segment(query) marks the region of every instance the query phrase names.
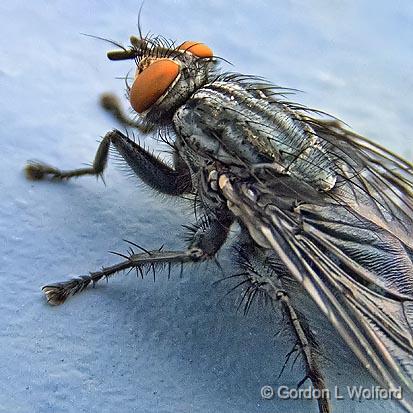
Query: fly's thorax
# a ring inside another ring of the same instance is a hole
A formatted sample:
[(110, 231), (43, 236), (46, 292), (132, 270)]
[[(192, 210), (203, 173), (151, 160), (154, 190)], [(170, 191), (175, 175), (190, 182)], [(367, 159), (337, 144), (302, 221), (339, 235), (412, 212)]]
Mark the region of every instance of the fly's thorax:
[(188, 100), (192, 94), (209, 80), (210, 73), (213, 69), (214, 63), (212, 52), (205, 53), (200, 56), (194, 53), (186, 46), (182, 49), (186, 42), (178, 48), (167, 50), (161, 53), (156, 49), (146, 49), (138, 60), (134, 82), (128, 90), (129, 99), (132, 107), (141, 117), (141, 121), (158, 126), (170, 124), (173, 113)]
[(336, 180), (334, 161), (330, 158), (322, 140), (316, 134), (312, 127), (302, 119), (299, 113), (294, 111), (282, 102), (270, 99), (263, 93), (259, 94), (253, 85), (239, 82), (221, 80), (206, 84), (194, 93), (191, 98), (175, 113), (173, 120), (175, 129), (186, 145), (185, 150), (192, 152), (192, 157), (196, 156), (229, 164), (253, 169), (260, 166), (270, 168), (281, 174), (292, 175), (314, 186), (317, 190), (328, 191), (334, 187)]

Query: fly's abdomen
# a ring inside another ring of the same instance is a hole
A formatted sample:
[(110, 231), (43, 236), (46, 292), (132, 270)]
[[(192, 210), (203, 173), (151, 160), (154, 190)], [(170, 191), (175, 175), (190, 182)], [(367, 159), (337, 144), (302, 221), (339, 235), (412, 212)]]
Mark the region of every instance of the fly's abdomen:
[(290, 174), (310, 184), (319, 190), (328, 191), (334, 187), (336, 180), (333, 160), (329, 157), (321, 139), (310, 126), (301, 119), (300, 114), (279, 101), (271, 99), (253, 85), (246, 85), (242, 83), (218, 81), (207, 85), (197, 91), (174, 115), (174, 125), (178, 136), (182, 138), (194, 156), (205, 157), (225, 163), (249, 167), (268, 167), (282, 174)]

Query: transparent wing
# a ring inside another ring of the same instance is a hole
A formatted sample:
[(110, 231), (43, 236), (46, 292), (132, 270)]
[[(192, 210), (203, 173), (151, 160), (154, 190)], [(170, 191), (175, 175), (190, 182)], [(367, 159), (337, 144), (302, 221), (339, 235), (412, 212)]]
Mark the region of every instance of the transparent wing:
[(318, 133), (328, 134), (329, 153), (336, 156), (337, 170), (342, 172), (342, 179), (331, 193), (321, 193), (289, 176), (252, 177), (241, 179), (228, 173), (220, 177), (220, 187), (229, 207), (245, 225), (257, 244), (276, 252), (293, 276), (297, 279), (327, 317), (372, 376), (385, 388), (404, 388), (404, 399), (400, 401), (407, 410), (412, 411), (413, 379), (413, 250), (410, 238), (413, 232), (411, 213), (413, 207), (412, 186), (413, 179), (411, 165), (385, 150), (351, 133), (345, 134), (341, 128), (331, 133), (332, 125), (320, 124)]
[(307, 122), (311, 124), (317, 135), (323, 139), (327, 144), (329, 155), (334, 158), (343, 191), (347, 191), (349, 195), (345, 199), (347, 203), (361, 214), (391, 232), (412, 248), (413, 220), (413, 165), (385, 148), (369, 140), (346, 129), (337, 121), (325, 121), (307, 118)]

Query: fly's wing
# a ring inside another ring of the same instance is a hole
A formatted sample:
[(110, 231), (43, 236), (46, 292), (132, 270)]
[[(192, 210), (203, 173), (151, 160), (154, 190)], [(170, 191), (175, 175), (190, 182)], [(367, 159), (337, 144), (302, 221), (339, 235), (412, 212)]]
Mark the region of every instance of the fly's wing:
[(314, 189), (287, 176), (269, 177), (265, 179), (242, 179), (228, 173), (220, 177), (219, 184), (229, 208), (245, 224), (254, 240), (261, 246), (275, 251), (292, 274), (317, 304), (366, 368), (379, 383), (386, 388), (395, 389), (402, 385), (404, 398), (399, 402), (409, 411), (413, 411), (413, 250), (410, 238), (413, 226), (408, 210), (413, 207), (412, 186), (413, 178), (411, 166), (383, 149), (355, 135), (349, 134), (343, 139), (348, 147), (334, 144), (338, 159), (352, 158), (351, 170), (358, 172), (350, 177), (348, 170), (342, 182), (331, 194), (321, 193), (317, 195)]
[(338, 174), (342, 184), (342, 189), (352, 193), (347, 199), (347, 203), (365, 217), (373, 221), (398, 237), (411, 248), (413, 248), (412, 236), (413, 232), (413, 165), (385, 148), (363, 137), (343, 128), (338, 121), (325, 121), (307, 118), (308, 121), (318, 136), (327, 143), (327, 150), (330, 157), (334, 158)]

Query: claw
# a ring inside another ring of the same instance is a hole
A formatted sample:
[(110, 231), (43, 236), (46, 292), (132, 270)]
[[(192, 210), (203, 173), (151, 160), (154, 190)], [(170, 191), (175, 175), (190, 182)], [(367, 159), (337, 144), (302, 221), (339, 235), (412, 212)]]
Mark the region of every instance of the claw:
[(25, 175), (28, 180), (40, 180), (44, 179), (46, 174), (47, 174), (47, 170), (51, 170), (51, 167), (41, 163), (35, 162), (30, 162), (25, 166), (24, 171)]
[(55, 306), (60, 305), (64, 303), (67, 297), (62, 286), (58, 284), (54, 284), (56, 285), (49, 285), (42, 287), (42, 291), (43, 291), (47, 300), (48, 304)]

